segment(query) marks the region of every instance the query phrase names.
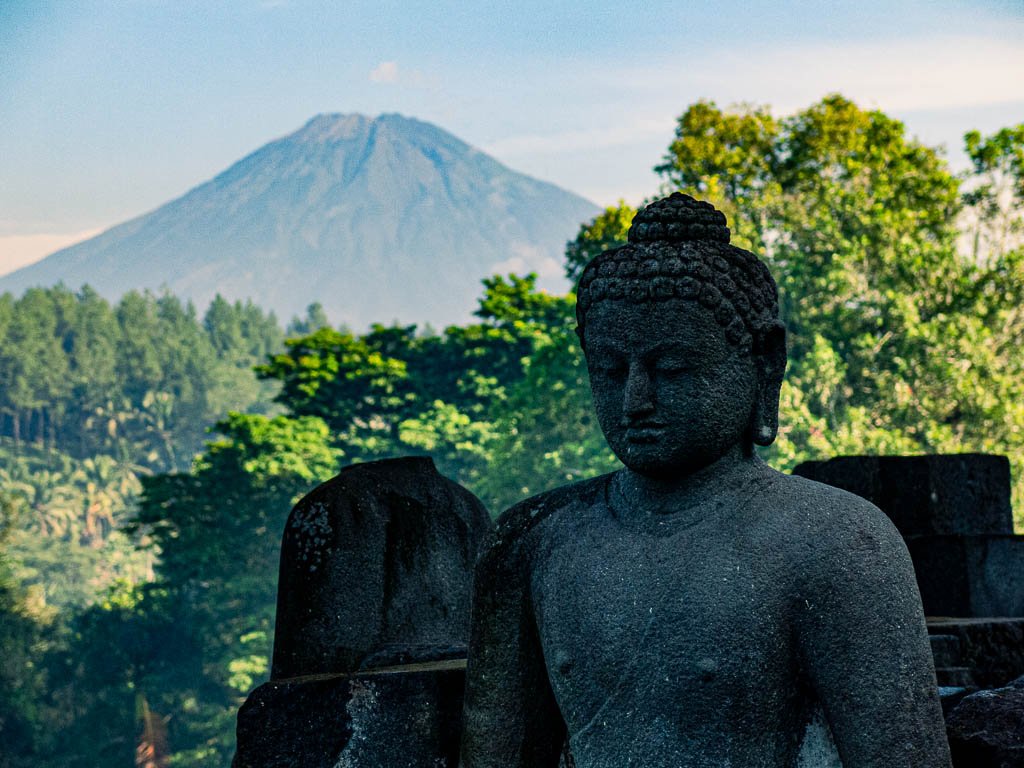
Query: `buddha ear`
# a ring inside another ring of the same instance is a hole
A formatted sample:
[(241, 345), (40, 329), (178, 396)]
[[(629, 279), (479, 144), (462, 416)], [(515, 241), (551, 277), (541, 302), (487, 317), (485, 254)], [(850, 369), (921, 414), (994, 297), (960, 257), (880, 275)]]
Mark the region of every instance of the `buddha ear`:
[(778, 429), (778, 411), (780, 390), (787, 363), (785, 328), (780, 324), (776, 324), (764, 334), (760, 350), (753, 356), (757, 365), (759, 385), (757, 397), (752, 416), (752, 435), (754, 443), (764, 446), (770, 445), (775, 439)]

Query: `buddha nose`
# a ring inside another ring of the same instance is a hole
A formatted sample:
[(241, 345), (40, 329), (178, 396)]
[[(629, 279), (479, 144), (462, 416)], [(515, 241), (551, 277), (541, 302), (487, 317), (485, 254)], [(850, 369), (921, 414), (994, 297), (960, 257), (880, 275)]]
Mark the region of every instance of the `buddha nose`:
[(645, 366), (635, 362), (630, 364), (625, 390), (623, 407), (624, 415), (629, 418), (633, 418), (650, 413), (654, 410), (654, 404), (651, 378)]

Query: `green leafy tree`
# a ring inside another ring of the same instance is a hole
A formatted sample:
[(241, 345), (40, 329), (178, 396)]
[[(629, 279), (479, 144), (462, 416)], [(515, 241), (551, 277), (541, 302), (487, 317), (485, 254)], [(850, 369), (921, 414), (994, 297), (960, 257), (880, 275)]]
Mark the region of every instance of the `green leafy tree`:
[[(160, 556), (156, 580), (143, 590), (144, 597), (136, 610), (159, 628), (174, 627), (172, 636), (179, 636), (170, 658), (161, 657), (167, 641), (154, 636), (149, 656), (133, 683), (155, 713), (174, 714), (168, 725), (168, 741), (175, 749), (177, 763), (198, 766), (227, 765), (233, 750), (234, 714), (251, 687), (265, 678), (272, 640), (280, 536), (289, 510), (301, 495), (337, 472), (342, 453), (331, 444), (329, 428), (320, 418), (231, 414), (215, 427), (224, 437), (209, 444), (192, 471), (144, 479), (144, 491), (132, 529), (145, 534)], [(136, 726), (134, 715), (119, 726), (132, 733)], [(181, 658), (181, 648), (192, 649), (185, 659)]]
[(38, 658), (44, 646), (44, 634), (49, 618), (33, 605), (32, 595), (24, 590), (13, 572), (7, 548), (11, 534), (18, 528), (18, 518), (25, 513), (17, 497), (0, 494), (0, 650), (0, 741), (3, 745), (0, 755), (0, 768), (27, 768), (35, 764), (45, 750), (45, 720), (42, 707), (46, 681)]
[(256, 369), (263, 378), (281, 381), (281, 389), (277, 398), (294, 416), (311, 416), (323, 419), (332, 431), (343, 438), (349, 453), (370, 456), (387, 453), (393, 441), (398, 419), (407, 414), (413, 398), (404, 362), (380, 353), (361, 338), (325, 327), (308, 336), (286, 341), (287, 352), (276, 355), (266, 364)]
[[(526, 362), (524, 378), (512, 387), (507, 399), (495, 405), (494, 416), (492, 458), (477, 490), (494, 511), (502, 510), (526, 497), (554, 487), (613, 470), (620, 466), (605, 442), (593, 413), (586, 365), (571, 321), (550, 328)], [(564, 303), (571, 309), (571, 296)]]
[[(430, 452), (444, 472), (478, 493), (488, 507), (498, 513), (516, 495), (523, 472), (529, 471), (525, 451), (512, 448), (517, 410), (531, 400), (528, 390), (539, 385), (537, 373), (543, 363), (545, 349), (574, 334), (574, 302), (572, 296), (554, 296), (537, 290), (535, 275), (485, 278), (483, 295), (476, 313), (481, 322), (462, 327), (448, 328), (437, 344), (424, 343), (422, 360), (443, 361), (444, 376), (423, 378), (424, 392), (419, 400), (431, 405), (415, 417), (399, 424), (401, 444)], [(448, 399), (429, 400), (430, 387), (438, 385), (434, 392), (448, 392)], [(547, 390), (543, 396), (532, 395), (532, 400), (542, 408), (549, 403)], [(556, 420), (570, 417), (575, 411), (558, 414), (547, 412)], [(547, 423), (538, 436), (552, 438)], [(411, 361), (410, 372), (423, 370)], [(445, 354), (437, 355), (438, 347), (445, 348)], [(551, 381), (557, 391), (563, 384)]]
[(582, 225), (575, 239), (567, 243), (565, 255), (567, 276), (573, 283), (577, 281), (583, 269), (590, 260), (603, 251), (625, 244), (629, 227), (637, 210), (620, 199), (617, 205), (609, 207), (590, 221)]
[(973, 175), (969, 178), (964, 200), (973, 218), (967, 223), (971, 255), (977, 263), (987, 263), (1021, 247), (1024, 233), (1024, 123), (1015, 126), (1004, 128), (987, 137), (976, 131), (969, 131), (965, 137), (966, 151), (973, 164)]
[[(206, 635), (184, 633), (179, 592), (159, 586), (141, 587), (154, 580), (155, 539), (122, 530), (145, 475), (189, 465), (206, 435), (206, 426), (231, 407), (269, 410), (276, 383), (260, 383), (250, 367), (280, 349), (283, 334), (274, 317), (249, 304), (216, 302), (201, 323), (192, 308), (172, 297), (133, 293), (113, 307), (88, 287), (75, 294), (61, 287), (29, 290), (22, 297), (0, 296), (0, 495), (22, 510), (0, 544), (0, 637), (6, 660), (0, 672), (4, 701), (14, 708), (0, 713), (0, 765), (111, 765), (134, 761), (140, 713), (148, 712), (148, 732), (159, 733), (162, 719), (139, 693), (143, 680), (151, 683), (158, 696), (188, 688), (180, 676), (205, 679), (195, 663)], [(224, 677), (239, 684), (238, 659)], [(253, 471), (261, 477), (274, 471), (261, 466)], [(174, 700), (185, 710), (192, 706), (187, 698)]]
[(741, 106), (734, 110), (723, 111), (710, 101), (698, 101), (686, 109), (678, 120), (675, 136), (662, 163), (654, 168), (663, 177), (663, 192), (679, 189), (714, 203), (729, 219), (735, 244), (762, 253), (773, 225), (767, 216), (769, 205), (780, 193), (776, 176), (783, 152), (780, 140), (781, 125), (767, 107)]
[(68, 394), (68, 359), (61, 345), (57, 331), (58, 319), (55, 296), (44, 289), (29, 289), (15, 304), (5, 329), (5, 334), (0, 350), (0, 409), (11, 419), (12, 435), (16, 442), (25, 439), (40, 443), (53, 438), (53, 424), (58, 415), (56, 404), (66, 401)]
[[(830, 96), (791, 117), (776, 121), (764, 107), (722, 111), (709, 101), (692, 105), (679, 119), (675, 138), (659, 171), (668, 185), (710, 200), (728, 213), (738, 243), (765, 255), (782, 290), (784, 319), (790, 332), (790, 368), (783, 394), (783, 432), (773, 455), (784, 469), (803, 459), (847, 453), (993, 450), (1010, 453), (1019, 472), (1023, 467), (1015, 403), (1021, 401), (1019, 363), (1007, 352), (1020, 334), (1013, 305), (1021, 278), (1018, 257), (1004, 251), (989, 270), (959, 249), (962, 203), (980, 208), (979, 221), (1002, 232), (1013, 230), (994, 212), (995, 185), (989, 180), (968, 180), (975, 192), (961, 198), (961, 184), (936, 151), (908, 137), (902, 124), (881, 112), (863, 110), (841, 96)], [(1016, 159), (1013, 130), (985, 139), (969, 133), (967, 142), (979, 175), (999, 176), (1012, 189)]]
[(286, 335), (290, 337), (306, 336), (326, 328), (332, 328), (331, 324), (321, 303), (315, 302), (308, 305), (304, 318), (293, 317), (286, 331)]

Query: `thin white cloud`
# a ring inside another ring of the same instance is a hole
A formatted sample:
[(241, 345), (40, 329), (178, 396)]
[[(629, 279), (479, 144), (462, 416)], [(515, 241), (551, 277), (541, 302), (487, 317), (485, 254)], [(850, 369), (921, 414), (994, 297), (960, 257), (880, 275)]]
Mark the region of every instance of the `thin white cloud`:
[(0, 236), (0, 277), (20, 268), (36, 262), (56, 251), (99, 234), (104, 228), (97, 228), (69, 234), (44, 234)]
[(395, 61), (383, 61), (370, 71), (368, 78), (371, 82), (389, 85), (398, 85), (416, 88), (429, 88), (438, 86), (436, 77), (430, 77), (418, 69), (409, 69), (402, 67)]
[[(937, 113), (1024, 102), (1024, 42), (980, 36), (946, 36), (885, 41), (856, 41), (720, 48), (702, 52), (697, 65), (678, 56), (660, 63), (632, 64), (571, 71), (577, 92), (594, 92), (599, 111), (616, 117), (602, 120), (583, 109), (584, 127), (506, 135), (481, 146), (483, 150), (523, 170), (572, 188), (605, 205), (623, 196), (633, 202), (656, 191), (657, 181), (650, 172), (671, 140), (680, 111), (699, 98), (711, 98), (724, 107), (738, 103), (767, 104), (779, 117), (808, 107), (830, 93), (839, 92), (866, 108), (877, 108), (899, 116), (932, 111)], [(627, 156), (639, 169), (632, 175), (619, 159)], [(601, 163), (601, 173), (586, 170), (595, 163)], [(976, 126), (956, 126), (956, 132)], [(926, 124), (918, 120), (907, 128)]]
[(806, 106), (830, 92), (839, 92), (866, 106), (896, 111), (940, 110), (1010, 102), (1024, 99), (1024, 43), (978, 36), (961, 35), (882, 41), (858, 41), (771, 46), (765, 45), (715, 51), (704, 57), (699, 68), (689, 65), (621, 70), (613, 76), (618, 86), (638, 92), (664, 92), (675, 98), (681, 92), (697, 92), (721, 103), (739, 101), (770, 104), (778, 114), (790, 113)]
[(512, 256), (505, 260), (492, 264), (490, 270), (491, 274), (505, 274), (512, 273), (523, 275), (529, 272), (535, 272), (541, 280), (553, 278), (557, 279), (563, 276), (564, 269), (561, 263), (546, 255), (542, 249), (520, 242), (513, 242), (511, 246)]
[(671, 134), (675, 121), (670, 117), (658, 119), (641, 119), (593, 128), (548, 133), (524, 134), (507, 137), (490, 143), (482, 148), (487, 153), (503, 157), (514, 157), (520, 155), (557, 154), (585, 149), (589, 150), (610, 148)]
[(399, 69), (397, 61), (383, 61), (369, 73), (369, 79), (371, 82), (392, 84), (398, 82), (399, 78)]

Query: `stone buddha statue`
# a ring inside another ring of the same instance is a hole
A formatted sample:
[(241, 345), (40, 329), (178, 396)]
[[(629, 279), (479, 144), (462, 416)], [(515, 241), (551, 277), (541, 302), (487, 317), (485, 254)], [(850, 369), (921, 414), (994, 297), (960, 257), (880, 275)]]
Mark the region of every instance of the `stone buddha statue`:
[(711, 206), (678, 193), (647, 206), (635, 217), (625, 246), (600, 254), (584, 269), (578, 288), (577, 320), (600, 427), (624, 469), (536, 496), (506, 511), (476, 568), (462, 747), (464, 768), (550, 768), (558, 765), (566, 742), (576, 768), (775, 768), (816, 764), (806, 751), (815, 720), (834, 743), (833, 758), (848, 768), (948, 767), (950, 760), (922, 607), (909, 555), (895, 528), (879, 509), (857, 496), (767, 467), (753, 448), (773, 442), (786, 353), (775, 284), (765, 265), (749, 252), (730, 245), (725, 217)]

